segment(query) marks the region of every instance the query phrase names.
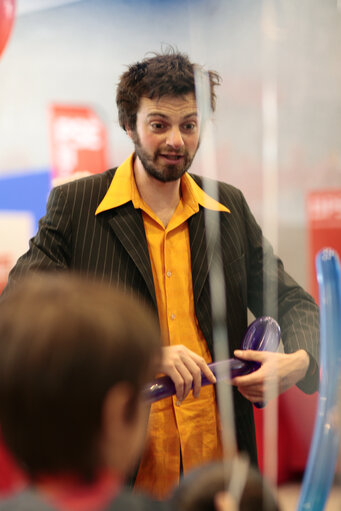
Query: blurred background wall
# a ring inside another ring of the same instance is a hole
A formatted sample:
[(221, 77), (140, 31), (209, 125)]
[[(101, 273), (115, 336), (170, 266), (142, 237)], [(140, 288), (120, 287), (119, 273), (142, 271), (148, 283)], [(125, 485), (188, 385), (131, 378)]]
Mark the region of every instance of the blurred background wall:
[[(93, 109), (102, 121), (107, 131), (107, 166), (118, 165), (130, 152), (133, 146), (118, 125), (115, 101), (115, 89), (118, 78), (127, 65), (169, 44), (188, 54), (191, 59), (219, 72), (223, 79), (218, 95), (217, 109), (215, 117), (218, 170), (220, 179), (232, 183), (243, 190), (258, 220), (262, 223), (262, 86), (264, 71), (264, 1), (241, 0), (18, 0), (14, 28), (7, 47), (0, 61), (0, 177), (51, 170), (51, 155), (49, 110), (52, 104), (86, 105)], [(271, 33), (278, 90), (278, 170), (279, 190), (278, 213), (278, 250), (288, 269), (301, 284), (307, 285), (306, 197), (310, 190), (341, 187), (341, 65), (341, 11), (336, 0), (279, 0), (271, 2), (273, 10)], [(198, 158), (192, 170), (204, 173)], [(28, 186), (25, 193), (33, 193)]]

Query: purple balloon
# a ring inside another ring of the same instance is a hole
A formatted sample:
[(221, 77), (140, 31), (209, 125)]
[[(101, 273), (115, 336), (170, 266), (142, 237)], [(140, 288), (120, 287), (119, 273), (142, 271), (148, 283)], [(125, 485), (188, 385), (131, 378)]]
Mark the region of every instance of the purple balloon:
[[(241, 349), (246, 350), (270, 351), (275, 352), (278, 348), (280, 340), (280, 328), (277, 322), (272, 318), (268, 316), (258, 318), (249, 325), (243, 337), (241, 345)], [(252, 373), (260, 367), (259, 362), (247, 361), (243, 361), (234, 357), (231, 359), (215, 362), (208, 365), (218, 381), (223, 379), (235, 377)], [(154, 380), (145, 387), (144, 392), (146, 400), (152, 403), (176, 394), (175, 385), (169, 376), (164, 376)], [(202, 386), (211, 384), (204, 374), (202, 374)], [(256, 406), (260, 407), (264, 406), (263, 403), (256, 403)]]

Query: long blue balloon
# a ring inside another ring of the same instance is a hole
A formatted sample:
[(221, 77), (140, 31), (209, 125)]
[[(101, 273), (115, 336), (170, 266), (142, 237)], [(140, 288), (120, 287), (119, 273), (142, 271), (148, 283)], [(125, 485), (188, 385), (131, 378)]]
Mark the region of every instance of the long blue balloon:
[(313, 511), (319, 511), (323, 510), (327, 500), (333, 480), (338, 454), (340, 427), (337, 423), (336, 417), (338, 408), (338, 394), (340, 381), (341, 359), (341, 287), (340, 264), (337, 254), (331, 249), (325, 249), (318, 253), (316, 260), (317, 278), (319, 286), (320, 308), (320, 360), (321, 376), (317, 414), (312, 442), (307, 465), (304, 475), (298, 507), (298, 511), (308, 510)]

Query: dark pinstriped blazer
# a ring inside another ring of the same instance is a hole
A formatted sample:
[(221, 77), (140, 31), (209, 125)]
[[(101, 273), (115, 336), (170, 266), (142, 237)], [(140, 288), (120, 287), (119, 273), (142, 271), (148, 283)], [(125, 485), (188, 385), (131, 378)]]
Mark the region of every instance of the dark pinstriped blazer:
[[(269, 278), (278, 280), (278, 312), (285, 352), (292, 352), (302, 348), (309, 352), (312, 368), (318, 360), (318, 343), (319, 339), (318, 308), (313, 300), (284, 270), (282, 262), (274, 256), (272, 249), (262, 236), (261, 230), (250, 211), (242, 193), (230, 185), (219, 182), (219, 201), (229, 209), (231, 213), (219, 212), (221, 227), (221, 250), (213, 246), (213, 235), (205, 229), (204, 208), (188, 220), (190, 240), (193, 287), (196, 317), (212, 354), (212, 322), (209, 273), (215, 258), (223, 260), (226, 293), (226, 315), (230, 352), (239, 347), (242, 336), (247, 326), (247, 307), (257, 317), (263, 315), (263, 242), (268, 261), (272, 261)], [(30, 249), (19, 260), (10, 273), (8, 287), (30, 270), (57, 270), (72, 269), (87, 275), (93, 275), (114, 284), (120, 284), (125, 290), (133, 292), (141, 299), (148, 302), (157, 311), (153, 279), (141, 210), (135, 210), (131, 202), (114, 209), (95, 215), (97, 207), (106, 193), (116, 170), (111, 169), (101, 174), (95, 175), (54, 188), (49, 197), (46, 215), (40, 220), (38, 233), (30, 242)], [(252, 405), (234, 389), (235, 421), (239, 448), (248, 451), (252, 460), (256, 460), (255, 438)], [(315, 392), (318, 384), (318, 371), (308, 370), (307, 376), (297, 385), (307, 393)], [(200, 186), (200, 178), (193, 176)]]

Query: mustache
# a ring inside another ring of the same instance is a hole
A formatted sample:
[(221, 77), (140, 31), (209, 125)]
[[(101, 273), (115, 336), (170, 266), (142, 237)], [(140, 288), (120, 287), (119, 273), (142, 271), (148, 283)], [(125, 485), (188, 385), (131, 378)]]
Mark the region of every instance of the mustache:
[(156, 155), (169, 155), (184, 156), (188, 155), (188, 151), (185, 149), (180, 149), (167, 148), (163, 149), (159, 149), (156, 151)]

